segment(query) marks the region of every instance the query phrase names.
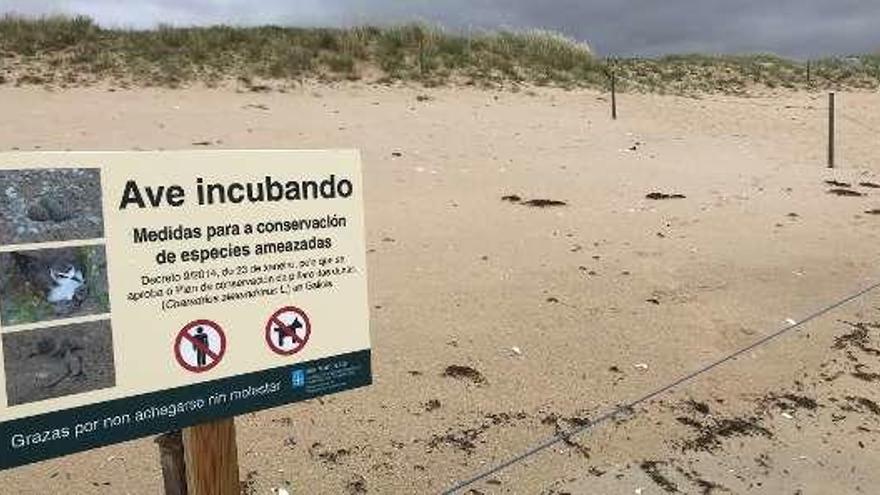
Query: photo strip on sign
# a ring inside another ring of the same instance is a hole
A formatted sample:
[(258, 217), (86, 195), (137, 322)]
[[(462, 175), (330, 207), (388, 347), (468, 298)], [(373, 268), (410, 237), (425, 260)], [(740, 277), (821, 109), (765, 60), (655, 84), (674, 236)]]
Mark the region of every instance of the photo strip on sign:
[(0, 246), (0, 320), (0, 470), (92, 448), (369, 385), (371, 373), (362, 182), (359, 153), (351, 150), (255, 150), (233, 151), (0, 153), (0, 184), (8, 200), (0, 205)]

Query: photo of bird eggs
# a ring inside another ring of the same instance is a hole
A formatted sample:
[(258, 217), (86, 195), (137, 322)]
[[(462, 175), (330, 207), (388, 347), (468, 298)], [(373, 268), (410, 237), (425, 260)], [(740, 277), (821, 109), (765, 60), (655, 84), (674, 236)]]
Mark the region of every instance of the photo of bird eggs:
[(45, 169), (16, 169), (0, 170), (0, 245), (8, 245), (102, 238), (104, 233), (100, 170), (96, 168), (49, 168)]

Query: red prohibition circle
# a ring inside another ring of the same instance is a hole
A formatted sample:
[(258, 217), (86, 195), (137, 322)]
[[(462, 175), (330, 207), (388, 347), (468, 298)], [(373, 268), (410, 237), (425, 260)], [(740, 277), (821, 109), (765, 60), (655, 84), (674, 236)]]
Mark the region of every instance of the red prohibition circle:
[[(265, 338), (270, 350), (277, 354), (287, 356), (295, 354), (302, 350), (305, 346), (311, 334), (311, 323), (309, 318), (303, 310), (293, 306), (287, 306), (278, 310), (269, 317), (265, 329)], [(273, 324), (285, 327), (284, 322), (279, 319), (279, 316), (285, 313), (295, 313), (304, 320), (305, 336), (300, 339), (297, 335), (299, 345), (289, 350), (282, 349), (275, 345), (272, 339)]]
[[(205, 372), (215, 367), (222, 359), (225, 354), (226, 346), (226, 336), (220, 325), (213, 321), (205, 319), (199, 319), (191, 322), (184, 326), (178, 334), (175, 340), (173, 351), (175, 358), (180, 366), (189, 371), (196, 373), (200, 373)], [(206, 326), (215, 329), (220, 339), (220, 352), (214, 353), (209, 350), (207, 352), (212, 359), (211, 363), (201, 367), (191, 365), (184, 360), (180, 350), (181, 343), (185, 339), (192, 343), (196, 343), (189, 337), (189, 331), (198, 326)]]

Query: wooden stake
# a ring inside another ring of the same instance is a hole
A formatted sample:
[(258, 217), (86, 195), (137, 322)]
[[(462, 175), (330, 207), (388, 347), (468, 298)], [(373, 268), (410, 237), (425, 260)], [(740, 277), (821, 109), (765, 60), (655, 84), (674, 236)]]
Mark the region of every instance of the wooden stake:
[(828, 168), (834, 168), (835, 164), (835, 92), (829, 92), (829, 105), (828, 128)]
[(418, 48), (418, 54), (419, 76), (424, 77), (427, 69), (426, 64), (426, 59), (425, 34), (420, 26), (417, 28)]
[(186, 470), (181, 432), (175, 431), (158, 436), (155, 440), (159, 447), (160, 453), (160, 460), (162, 468), (165, 495), (188, 495), (186, 481)]
[(615, 73), (613, 70), (610, 74), (611, 81), (611, 93), (612, 119), (615, 120), (617, 119), (616, 90), (616, 78)]
[(418, 42), (419, 44), (419, 70), (420, 76), (424, 76), (425, 72), (425, 65), (424, 44), (423, 40), (420, 34)]
[(806, 66), (806, 82), (808, 86), (811, 86), (811, 62), (812, 61), (808, 60)]
[(234, 418), (226, 418), (184, 429), (182, 435), (185, 457), (188, 491), (188, 495), (240, 495), (239, 473)]

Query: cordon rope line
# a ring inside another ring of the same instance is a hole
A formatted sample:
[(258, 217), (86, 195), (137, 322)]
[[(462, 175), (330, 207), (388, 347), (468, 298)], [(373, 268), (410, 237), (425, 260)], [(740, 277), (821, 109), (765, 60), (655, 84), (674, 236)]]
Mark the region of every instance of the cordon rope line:
[[(828, 108), (826, 105), (814, 105), (809, 103), (800, 105), (789, 103), (776, 103), (765, 101), (770, 97), (766, 96), (738, 96), (735, 94), (724, 94), (725, 99), (704, 100), (700, 98), (692, 98), (694, 102), (715, 105), (717, 104), (744, 107), (750, 106), (755, 107), (767, 108), (781, 111), (788, 110), (818, 111), (827, 112)], [(616, 75), (617, 81), (621, 81), (635, 85), (642, 84), (632, 79), (627, 78)], [(627, 93), (618, 89), (617, 94), (618, 97)], [(606, 87), (605, 92), (610, 94), (610, 87)], [(678, 96), (688, 97), (686, 93)]]
[(880, 132), (880, 130), (870, 125), (843, 112), (839, 113), (844, 119), (856, 124), (866, 130), (873, 132)]
[(618, 406), (585, 424), (564, 432), (559, 433), (543, 441), (527, 450), (467, 479), (458, 482), (442, 493), (446, 495), (452, 495), (473, 484), (485, 479), (546, 449), (558, 443), (572, 438), (610, 420), (627, 413), (633, 413), (635, 407), (691, 381), (696, 378), (744, 354), (772, 341), (785, 334), (802, 326), (807, 323), (880, 287), (880, 281), (845, 297), (806, 316), (802, 319), (769, 334), (752, 343), (729, 354), (713, 362), (703, 366), (628, 403)]

